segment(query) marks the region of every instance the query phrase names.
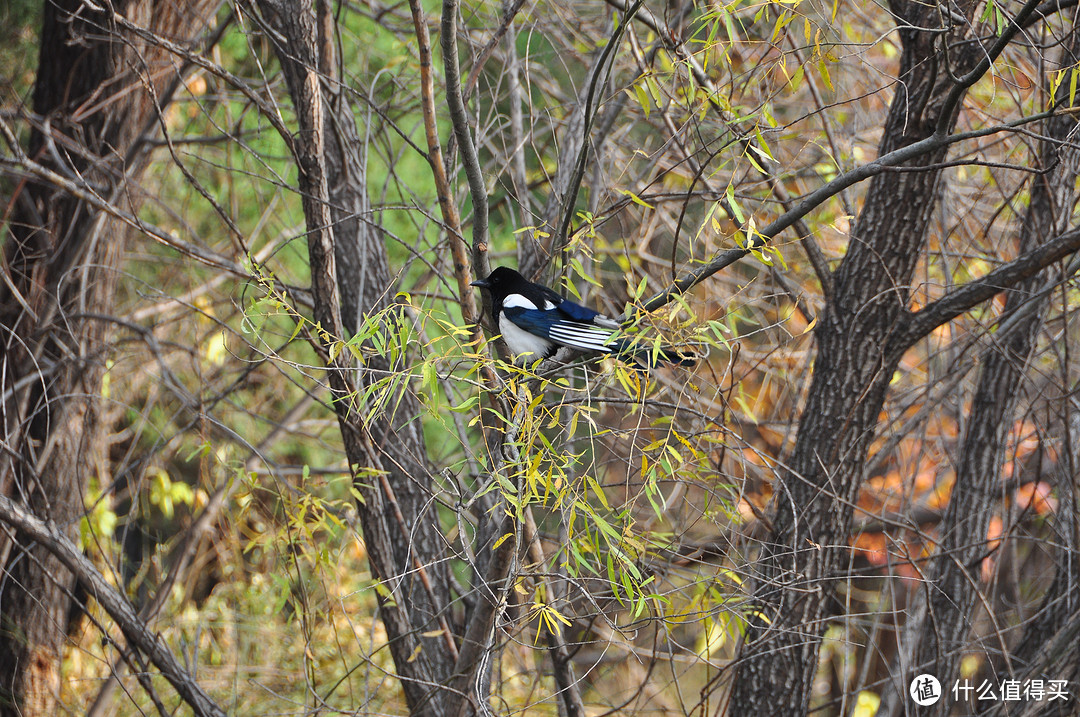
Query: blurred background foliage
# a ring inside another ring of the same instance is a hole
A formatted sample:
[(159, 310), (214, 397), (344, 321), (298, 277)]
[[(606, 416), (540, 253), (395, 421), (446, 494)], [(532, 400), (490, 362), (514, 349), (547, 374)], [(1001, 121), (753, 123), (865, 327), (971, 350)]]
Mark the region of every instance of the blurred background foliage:
[[(500, 638), (507, 641), (492, 678), (501, 713), (555, 714), (554, 687), (539, 645), (545, 630), (564, 632), (596, 713), (621, 709), (673, 715), (711, 709), (709, 686), (733, 651), (747, 609), (735, 532), (757, 523), (772, 493), (773, 472), (791, 445), (811, 371), (812, 327), (823, 292), (798, 241), (787, 238), (711, 279), (649, 319), (673, 342), (711, 343), (709, 356), (691, 371), (663, 369), (645, 377), (610, 361), (540, 394), (519, 429), (528, 495), (485, 482), (486, 448), (478, 427), (477, 351), (452, 330), (462, 320), (424, 145), (414, 33), (405, 5), (342, 1), (335, 8), (341, 66), (366, 152), (372, 214), (410, 308), (409, 366), (433, 469), (444, 481), (440, 510), (452, 542), (468, 540), (472, 495), (494, 489), (535, 508), (548, 563), (531, 569), (559, 576), (566, 593), (554, 596), (524, 571)], [(296, 167), (280, 135), (237, 88), (212, 72), (194, 71), (163, 116), (167, 132), (139, 186), (143, 220), (244, 264), (251, 276), (239, 280), (140, 236), (129, 236), (104, 395), (111, 428), (109, 464), (88, 496), (81, 546), (138, 605), (156, 590), (193, 519), (223, 487), (228, 501), (198, 545), (196, 561), (153, 624), (232, 714), (402, 713), (404, 708), (376, 608), (376, 588), (356, 526), (352, 484), (318, 357), (296, 332), (309, 273)], [(636, 24), (626, 35), (602, 98), (606, 134), (587, 170), (569, 248), (541, 277), (610, 315), (619, 315), (746, 235), (716, 207), (725, 198), (761, 227), (781, 212), (761, 164), (795, 197), (875, 156), (896, 70), (898, 43), (891, 18), (878, 4), (743, 1), (697, 4), (680, 17), (687, 43), (711, 90), (647, 28)], [(883, 575), (917, 578), (910, 561), (928, 547), (935, 519), (949, 499), (957, 442), (970, 401), (973, 358), (1001, 306), (992, 303), (936, 331), (907, 354), (894, 378), (860, 503), (868, 528), (851, 537), (851, 560), (866, 579), (848, 584), (847, 597), (870, 612), (890, 603)], [(516, 264), (517, 244), (535, 237), (568, 122), (592, 59), (614, 29), (610, 5), (542, 0), (525, 6), (483, 69), (471, 96), (492, 213), (492, 264)], [(969, 207), (961, 216), (940, 212), (913, 292), (916, 307), (1011, 257), (1033, 149), (1024, 137), (964, 146), (983, 162), (948, 170), (944, 203)], [(1077, 290), (1068, 287), (1052, 311), (1010, 442), (995, 536), (1042, 538), (1057, 498), (1044, 473), (1061, 455), (1057, 410), (1074, 359), (1060, 350), (1077, 332), (1067, 313)], [(228, 26), (208, 57), (252, 87), (295, 127), (281, 74), (266, 39), (240, 7), (225, 6), (217, 18)], [(0, 7), (0, 111), (27, 131), (41, 3), (11, 0)], [(829, 627), (819, 669), (821, 714), (837, 714), (835, 697), (883, 672), (889, 647), (853, 648), (890, 628), (871, 617)], [(968, 129), (1043, 106), (1046, 71), (1033, 48), (1016, 48), (999, 71), (973, 87), (960, 124)], [(85, 711), (116, 658), (99, 607), (72, 615), (62, 700), (73, 714)], [(1015, 574), (1007, 595), (1028, 606), (1045, 587), (1047, 562), (1037, 541), (1017, 539), (981, 567), (990, 580), (1007, 560)], [(862, 198), (857, 185), (807, 216), (813, 239), (832, 266), (841, 257)], [(481, 1), (463, 6), (465, 47), (482, 47), (504, 8)], [(872, 515), (923, 514), (925, 529), (886, 537)], [(516, 53), (525, 135), (512, 136), (509, 47)], [(144, 693), (128, 677), (115, 715), (152, 710)], [(848, 713), (873, 714), (872, 690), (845, 704)], [(527, 188), (517, 187), (510, 166), (520, 151)], [(464, 178), (454, 173), (458, 205), (470, 214)], [(373, 326), (368, 340), (391, 342), (386, 324)], [(469, 580), (465, 557), (453, 564), (462, 583)], [(0, 186), (9, 197), (18, 181), (7, 175)], [(523, 385), (507, 368), (508, 391)]]

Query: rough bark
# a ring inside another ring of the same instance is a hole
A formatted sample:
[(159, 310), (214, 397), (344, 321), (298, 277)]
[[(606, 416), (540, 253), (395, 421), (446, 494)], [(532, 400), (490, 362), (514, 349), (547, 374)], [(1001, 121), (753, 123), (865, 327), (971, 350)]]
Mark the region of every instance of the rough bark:
[[(1000, 673), (1003, 668), (1001, 635), (991, 635), (971, 646), (973, 625), (983, 604), (979, 565), (987, 554), (986, 536), (991, 517), (1001, 508), (1001, 470), (1015, 416), (1016, 401), (1052, 295), (1037, 290), (1050, 280), (1050, 268), (1008, 289), (1004, 312), (1005, 317), (1025, 306), (1030, 318), (1001, 340), (991, 336), (991, 346), (984, 352), (967, 432), (963, 439), (955, 486), (943, 521), (939, 557), (927, 570), (928, 591), (921, 594), (907, 631), (908, 649), (917, 650), (915, 664), (933, 664), (937, 675), (960, 675), (960, 661), (971, 648), (980, 651)], [(1074, 115), (1049, 119), (1043, 128), (1039, 164), (1044, 172), (1035, 177), (1021, 234), (1021, 254), (1031, 251), (1068, 226), (1076, 200), (1076, 181), (1080, 156), (1070, 141), (1079, 126)], [(1068, 486), (1062, 486), (1064, 542), (1054, 583), (1037, 618), (1029, 623), (1024, 641), (1013, 657), (1029, 663), (1077, 609), (1076, 580), (1077, 565), (1076, 546), (1070, 541), (1072, 513)], [(1075, 66), (1080, 48), (1080, 37), (1073, 27), (1059, 67)], [(947, 690), (934, 712), (945, 716), (953, 706), (953, 694)], [(1059, 89), (1056, 105), (1068, 104), (1068, 88)], [(1063, 664), (1077, 664), (1075, 655)]]
[[(359, 471), (355, 484), (363, 496), (358, 509), (373, 575), (381, 582), (380, 613), (387, 630), (390, 648), (412, 715), (444, 715), (446, 696), (440, 693), (448, 681), (457, 655), (455, 640), (449, 626), (450, 581), (444, 556), (445, 548), (433, 499), (432, 477), (427, 469), (415, 398), (404, 385), (386, 405), (397, 408), (365, 424), (364, 411), (354, 400), (366, 386), (396, 368), (377, 356), (357, 371), (345, 363), (347, 351), (328, 363), (330, 384), (348, 459)], [(382, 237), (369, 222), (363, 156), (352, 113), (336, 83), (330, 51), (330, 17), (322, 5), (319, 24), (310, 5), (293, 0), (263, 0), (259, 8), (283, 40), (275, 45), (297, 113), (299, 129), (295, 142), (307, 228), (316, 321), (339, 341), (359, 318), (390, 307), (396, 291)]]
[[(999, 700), (986, 706), (985, 717), (997, 717), (1003, 715), (1010, 717), (1074, 717), (1077, 713), (1075, 688), (1080, 678), (1080, 611), (1074, 608), (1073, 612), (1066, 614), (1064, 610), (1054, 608), (1043, 611), (1050, 619), (1042, 620), (1039, 629), (1030, 633), (1034, 640), (1025, 643), (1030, 649), (1021, 648), (1018, 655), (1023, 664), (1015, 664), (1011, 677), (1023, 683), (1033, 679), (1068, 681), (1069, 699), (1051, 702), (1031, 701), (1018, 705), (1014, 702)], [(1065, 603), (1064, 596), (1060, 592), (1056, 596), (1059, 603)], [(1072, 602), (1075, 606), (1075, 585)]]
[[(763, 616), (750, 624), (732, 678), (730, 714), (754, 714), (765, 705), (778, 714), (803, 714), (807, 712), (821, 635), (831, 611), (834, 581), (841, 574), (857, 491), (862, 482), (866, 458), (891, 377), (907, 344), (896, 346), (894, 340), (908, 315), (909, 289), (934, 206), (945, 146), (903, 163), (909, 171), (876, 175), (871, 181), (846, 254), (833, 276), (833, 293), (819, 319), (813, 378), (789, 465), (775, 489), (773, 529), (756, 564), (755, 598)], [(960, 43), (972, 26), (953, 27), (934, 5), (893, 2), (903, 48), (898, 82), (879, 150), (880, 155), (952, 129), (962, 95), (953, 79), (971, 70), (984, 50), (975, 43)], [(970, 18), (975, 3), (958, 4)]]
[[(989, 524), (1001, 501), (1000, 478), (1017, 398), (1051, 295), (1047, 294), (1032, 296), (1048, 278), (1049, 269), (1012, 287), (1007, 293), (1005, 316), (1034, 300), (1034, 315), (1001, 341), (994, 341), (981, 359), (981, 371), (961, 451), (954, 489), (942, 524), (938, 558), (928, 570), (929, 610), (927, 628), (911, 632), (912, 640), (922, 636), (915, 664), (933, 664), (936, 673), (947, 676), (960, 674), (960, 661), (966, 653), (977, 611), (981, 609), (979, 564), (987, 554), (986, 538)], [(1035, 177), (1028, 209), (1021, 231), (1020, 253), (1028, 252), (1067, 227), (1075, 201), (1077, 152), (1065, 143), (1078, 126), (1073, 116), (1063, 115), (1046, 122), (1040, 165), (1050, 171)], [(1001, 643), (998, 636), (991, 636), (979, 647), (1000, 670)], [(953, 700), (949, 690), (934, 709), (937, 714), (948, 714)], [(1066, 49), (1065, 67), (1075, 64), (1076, 44)], [(1057, 100), (1067, 102), (1067, 87)], [(1073, 610), (1065, 604), (1063, 617)]]
[[(111, 314), (116, 272), (123, 245), (122, 226), (56, 186), (28, 180), (16, 189), (4, 252), (5, 281), (0, 284), (0, 315), (4, 403), (0, 406), (5, 450), (0, 459), (0, 491), (71, 536), (79, 523), (88, 481), (109, 474), (101, 449), (101, 420), (98, 407), (107, 341), (105, 323), (85, 317), (88, 313)], [(206, 29), (218, 0), (191, 0), (159, 5), (146, 0), (117, 0), (107, 12), (98, 12), (75, 0), (45, 2), (38, 73), (33, 98), (34, 110), (42, 119), (30, 138), (28, 156), (103, 198), (134, 211), (129, 185), (146, 164), (141, 138), (156, 127), (156, 105), (147, 85), (164, 97), (177, 78), (178, 61), (168, 53), (115, 27), (111, 11), (184, 45)], [(55, 714), (72, 576), (58, 558), (17, 531), (13, 541), (0, 536), (0, 559), (4, 568), (0, 594), (0, 715)]]

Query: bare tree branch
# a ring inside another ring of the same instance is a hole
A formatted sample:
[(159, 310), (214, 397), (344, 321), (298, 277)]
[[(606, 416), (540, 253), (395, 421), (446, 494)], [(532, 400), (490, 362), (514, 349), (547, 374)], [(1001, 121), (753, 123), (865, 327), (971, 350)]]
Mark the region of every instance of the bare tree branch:
[[(427, 160), (431, 167), (441, 212), (448, 232), (460, 300), (465, 322), (474, 326), (475, 337), (482, 338), (482, 332), (479, 326), (480, 314), (475, 301), (475, 290), (469, 285), (472, 280), (472, 266), (462, 233), (460, 215), (446, 173), (436, 119), (430, 35), (427, 26), (426, 14), (419, 0), (409, 0), (420, 60), (420, 87), (425, 130), (428, 146)], [(486, 216), (485, 212), (484, 231), (486, 237)], [(456, 75), (456, 81), (460, 83), (460, 77)]]
[[(488, 203), (486, 187), (473, 139), (462, 92), (457, 46), (457, 22), (458, 0), (444, 0), (442, 9), (441, 44), (443, 53), (447, 103), (449, 114), (457, 141), (469, 186), (473, 204), (472, 229), (472, 272), (455, 266), (455, 270), (459, 275), (459, 286), (464, 293), (473, 293), (468, 285), (475, 274), (485, 278), (490, 272), (488, 257)], [(507, 27), (513, 19), (514, 9), (503, 22)]]
[(652, 312), (670, 302), (674, 296), (684, 293), (711, 276), (750, 254), (752, 250), (764, 247), (782, 231), (792, 226), (827, 199), (853, 185), (887, 171), (903, 163), (959, 142), (1004, 132), (1047, 119), (1057, 113), (1080, 113), (1078, 107), (1063, 110), (1050, 110), (1006, 123), (950, 135), (934, 135), (885, 153), (875, 160), (844, 173), (798, 200), (794, 207), (763, 228), (750, 241), (750, 248), (733, 248), (722, 252), (708, 262), (689, 272), (671, 284), (668, 288), (645, 301), (642, 306), (643, 312)]
[(890, 343), (890, 350), (903, 351), (938, 327), (1023, 280), (1033, 276), (1046, 267), (1080, 250), (1080, 228), (1076, 228), (1054, 238), (1028, 253), (978, 279), (966, 283), (961, 287), (910, 315), (906, 325)]
[(107, 580), (65, 535), (62, 530), (50, 522), (44, 522), (28, 512), (5, 496), (0, 495), (0, 520), (50, 551), (70, 570), (115, 621), (130, 644), (145, 654), (193, 711), (199, 717), (225, 717), (225, 711), (214, 702), (182, 667), (165, 644), (149, 631), (129, 602), (111, 586)]

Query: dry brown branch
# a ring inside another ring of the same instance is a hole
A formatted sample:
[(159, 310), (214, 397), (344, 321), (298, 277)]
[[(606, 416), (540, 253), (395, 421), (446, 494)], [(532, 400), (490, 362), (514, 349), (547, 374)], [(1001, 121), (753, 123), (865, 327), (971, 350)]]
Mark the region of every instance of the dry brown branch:
[(18, 531), (48, 549), (70, 570), (115, 621), (129, 643), (142, 652), (170, 683), (195, 714), (201, 717), (225, 717), (225, 711), (214, 702), (179, 663), (165, 644), (147, 628), (145, 623), (126, 599), (114, 589), (108, 581), (66, 536), (63, 532), (51, 523), (40, 520), (6, 497), (0, 494), (0, 519), (14, 531)]

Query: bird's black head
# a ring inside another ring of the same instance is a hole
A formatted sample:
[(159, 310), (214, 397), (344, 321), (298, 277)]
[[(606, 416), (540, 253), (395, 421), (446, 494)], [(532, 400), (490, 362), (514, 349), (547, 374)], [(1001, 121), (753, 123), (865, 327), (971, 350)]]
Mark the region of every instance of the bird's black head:
[(497, 300), (519, 290), (528, 283), (521, 274), (510, 268), (501, 266), (494, 269), (487, 278), (472, 282), (470, 285), (488, 289)]

